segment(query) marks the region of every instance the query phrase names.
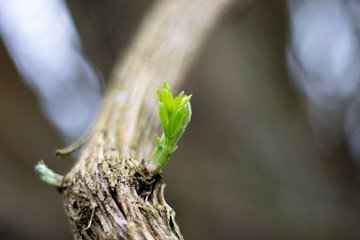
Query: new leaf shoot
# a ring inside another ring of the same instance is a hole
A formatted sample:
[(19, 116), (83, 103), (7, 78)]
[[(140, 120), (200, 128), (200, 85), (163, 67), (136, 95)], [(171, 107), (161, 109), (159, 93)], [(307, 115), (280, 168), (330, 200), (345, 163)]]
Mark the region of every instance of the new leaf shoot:
[(47, 166), (42, 159), (35, 167), (36, 170), (42, 180), (50, 185), (54, 186), (58, 186), (58, 182), (56, 178), (55, 177), (55, 173), (50, 169)]
[(157, 144), (155, 149), (150, 158), (148, 168), (149, 172), (154, 175), (165, 165), (171, 155), (177, 148), (177, 143), (184, 132), (186, 127), (190, 120), (192, 115), (190, 101), (191, 96), (186, 96), (182, 91), (178, 96), (174, 98), (173, 97), (166, 81), (162, 85), (161, 89), (157, 91), (159, 102), (158, 112), (163, 131), (161, 138), (157, 136), (156, 137)]

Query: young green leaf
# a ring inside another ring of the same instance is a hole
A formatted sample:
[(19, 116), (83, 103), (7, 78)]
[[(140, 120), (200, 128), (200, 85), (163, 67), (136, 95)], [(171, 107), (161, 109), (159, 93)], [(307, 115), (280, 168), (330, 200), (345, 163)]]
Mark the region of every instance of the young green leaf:
[(56, 178), (55, 179), (55, 174), (52, 170), (47, 167), (43, 160), (41, 160), (35, 167), (36, 170), (42, 180), (50, 185), (57, 186), (58, 186), (58, 182)]
[(158, 112), (163, 131), (163, 134), (161, 138), (156, 136), (157, 145), (149, 160), (148, 169), (151, 174), (156, 174), (166, 163), (171, 155), (177, 148), (177, 143), (184, 131), (191, 118), (191, 106), (189, 101), (192, 96), (187, 96), (182, 92), (174, 99), (169, 88), (169, 86), (166, 81), (162, 85), (161, 89), (157, 91), (159, 101), (159, 105)]

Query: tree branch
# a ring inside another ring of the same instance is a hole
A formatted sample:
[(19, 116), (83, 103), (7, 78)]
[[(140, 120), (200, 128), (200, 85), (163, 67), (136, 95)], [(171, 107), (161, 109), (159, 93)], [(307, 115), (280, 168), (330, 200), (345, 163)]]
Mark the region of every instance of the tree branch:
[(175, 220), (175, 212), (166, 204), (163, 194), (165, 185), (160, 174), (152, 176), (146, 171), (145, 160), (149, 158), (155, 144), (155, 131), (158, 125), (155, 88), (159, 88), (164, 80), (168, 81), (171, 87), (177, 89), (196, 57), (204, 46), (209, 33), (214, 29), (223, 13), (234, 0), (214, 0), (210, 2), (206, 0), (161, 0), (156, 2), (145, 18), (137, 35), (128, 50), (124, 58), (115, 65), (110, 85), (104, 101), (103, 106), (88, 142), (84, 148), (79, 160), (70, 172), (64, 177), (61, 187), (64, 194), (65, 208), (70, 219), (76, 239), (183, 239)]

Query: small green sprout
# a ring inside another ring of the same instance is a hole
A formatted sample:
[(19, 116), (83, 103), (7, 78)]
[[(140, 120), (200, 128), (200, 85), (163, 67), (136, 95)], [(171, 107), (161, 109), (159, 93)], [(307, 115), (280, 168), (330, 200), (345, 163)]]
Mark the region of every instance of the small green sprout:
[(183, 91), (174, 99), (170, 91), (169, 86), (166, 81), (162, 85), (161, 89), (156, 91), (159, 99), (159, 105), (158, 112), (163, 131), (163, 135), (160, 139), (157, 135), (156, 137), (157, 145), (149, 160), (148, 169), (151, 174), (156, 174), (166, 163), (171, 155), (177, 148), (177, 143), (184, 132), (186, 127), (189, 122), (191, 118), (192, 111), (191, 110), (191, 106), (189, 101), (192, 96), (186, 96)]
[(42, 180), (50, 185), (54, 186), (58, 186), (58, 182), (55, 176), (55, 174), (52, 170), (47, 167), (43, 160), (42, 160), (38, 162), (38, 163), (35, 167), (35, 169), (39, 175)]

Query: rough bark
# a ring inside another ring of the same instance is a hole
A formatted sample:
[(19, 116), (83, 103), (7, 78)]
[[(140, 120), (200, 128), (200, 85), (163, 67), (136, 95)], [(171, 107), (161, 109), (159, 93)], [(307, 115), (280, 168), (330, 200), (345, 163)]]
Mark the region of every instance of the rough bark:
[[(146, 158), (150, 156), (155, 144), (155, 131), (158, 125), (155, 89), (159, 87), (164, 80), (168, 81), (172, 88), (176, 89), (199, 52), (202, 48), (208, 35), (218, 22), (224, 11), (234, 0), (161, 0), (156, 2), (145, 18), (138, 33), (124, 58), (116, 64), (108, 91), (105, 97), (102, 109), (92, 131), (88, 141), (81, 154), (80, 158), (71, 171), (64, 177), (61, 187), (64, 197), (65, 206), (76, 239), (183, 239), (175, 220), (175, 213), (165, 201), (163, 196), (164, 186), (161, 173), (151, 177), (146, 170)], [(67, 153), (60, 150), (59, 154)]]

